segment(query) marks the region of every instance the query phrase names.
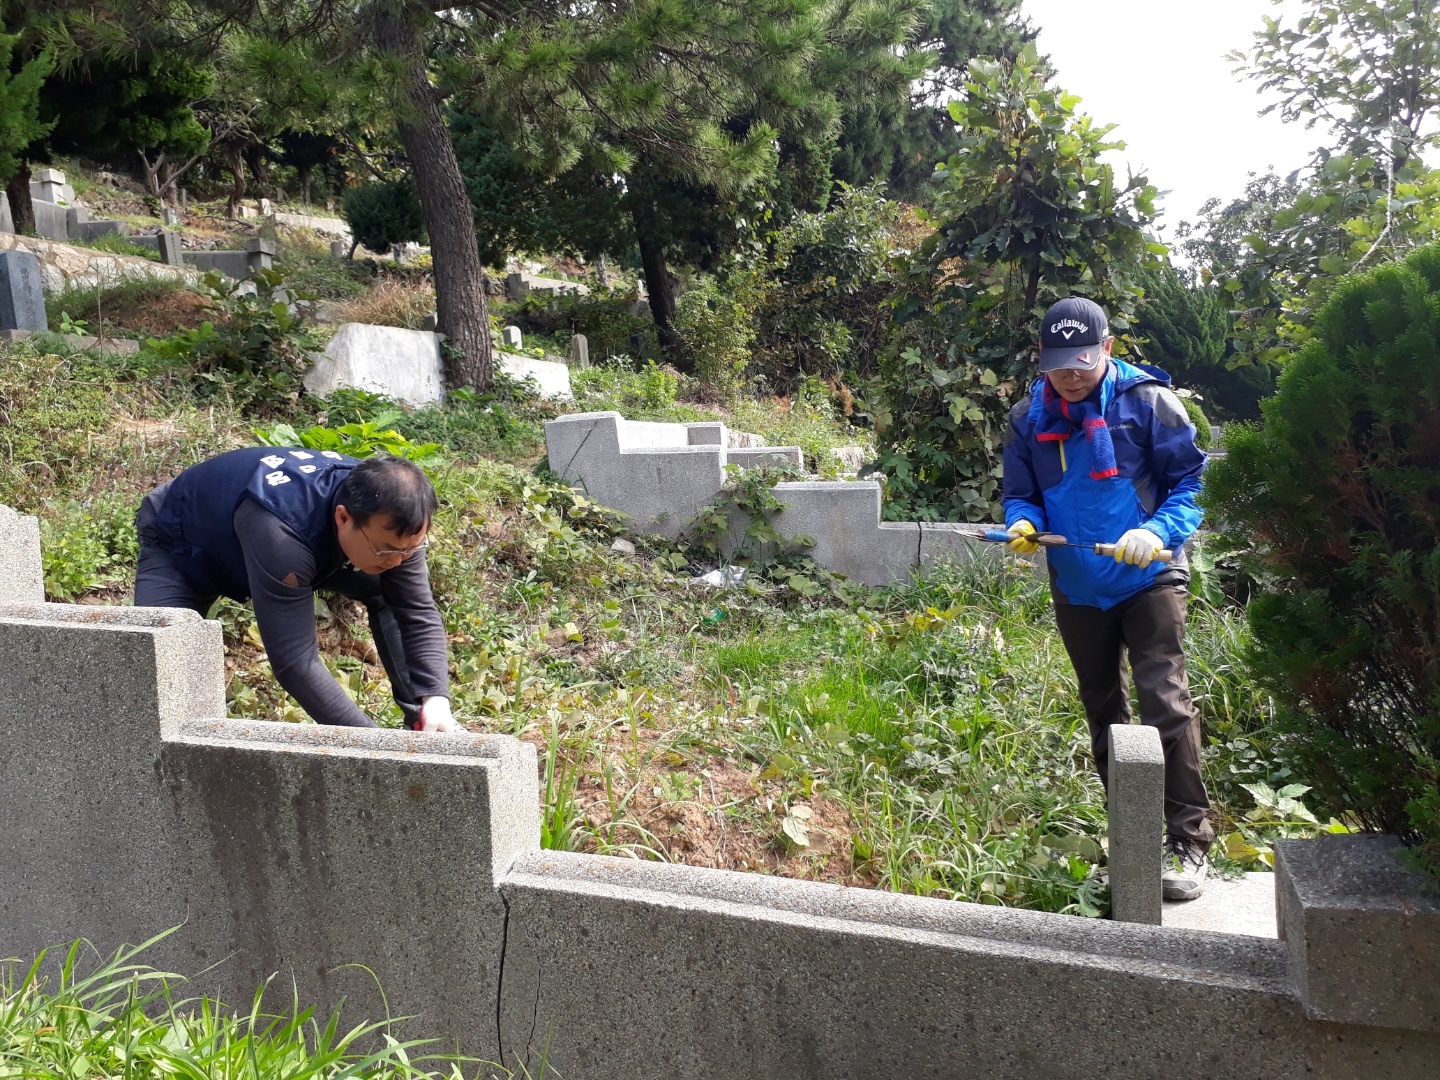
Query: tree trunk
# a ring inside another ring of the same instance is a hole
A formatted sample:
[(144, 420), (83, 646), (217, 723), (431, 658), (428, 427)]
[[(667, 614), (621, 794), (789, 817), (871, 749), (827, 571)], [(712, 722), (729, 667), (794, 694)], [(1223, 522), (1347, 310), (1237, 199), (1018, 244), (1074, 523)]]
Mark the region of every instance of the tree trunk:
[(654, 199), (642, 191), (636, 193), (631, 203), (632, 219), (641, 256), (642, 266), (653, 320), (656, 325), (660, 345), (668, 360), (685, 370), (689, 365), (683, 354), (679, 337), (673, 326), (675, 311), (674, 280), (668, 270), (663, 249), (657, 239), (656, 210)]
[(297, 174), (300, 186), (300, 195), (302, 203), (308, 206), (311, 202), (311, 178), (314, 166), (304, 165), (297, 167)]
[(8, 182), (7, 193), (14, 229), (18, 234), (36, 235), (36, 223), (29, 185), (32, 173), (28, 162), (20, 161), (14, 176)]
[(229, 146), (228, 155), (233, 177), (233, 183), (227, 206), (227, 216), (233, 219), (239, 217), (239, 208), (246, 192), (246, 184), (244, 154), (244, 146), (237, 142)]
[(250, 175), (255, 177), (257, 192), (262, 195), (268, 195), (270, 191), (270, 179), (268, 169), (268, 161), (264, 145), (258, 143), (252, 143), (247, 149), (247, 156), (250, 167)]
[(181, 168), (172, 162), (166, 162), (161, 170), (160, 196), (164, 205), (177, 208), (179, 202), (177, 193), (178, 179), (181, 174)]
[(446, 381), (450, 388), (470, 387), (481, 392), (492, 386), (493, 360), (483, 266), (479, 254), (473, 214), (451, 138), (443, 118), (439, 96), (429, 80), (425, 59), (415, 27), (402, 16), (379, 15), (376, 33), (381, 47), (404, 60), (406, 94), (413, 111), (398, 118), (397, 129), (415, 178), (432, 252), (437, 303), (437, 328), (455, 352), (445, 361)]
[(166, 155), (162, 150), (153, 164), (149, 160), (143, 151), (136, 152), (141, 160), (144, 177), (143, 185), (148, 195), (159, 197), (162, 192), (159, 176), (162, 168), (166, 161)]

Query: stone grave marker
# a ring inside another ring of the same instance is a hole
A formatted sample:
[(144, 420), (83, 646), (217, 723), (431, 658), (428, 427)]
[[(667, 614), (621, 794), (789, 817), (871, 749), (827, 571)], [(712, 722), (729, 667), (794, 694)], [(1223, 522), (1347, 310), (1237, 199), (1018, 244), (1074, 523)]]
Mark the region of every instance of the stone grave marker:
[(12, 330), (47, 331), (48, 327), (39, 262), (32, 252), (24, 250), (0, 251), (0, 329)]
[(528, 297), (529, 286), (523, 273), (512, 272), (507, 275), (506, 282), (506, 293), (509, 299), (516, 301), (523, 301)]
[(14, 233), (15, 231), (13, 219), (7, 194), (0, 191), (0, 232)]
[(521, 330), (516, 326), (512, 325), (508, 325), (502, 328), (502, 342), (505, 347), (518, 349), (523, 347)]
[(38, 170), (30, 184), (31, 199), (57, 205), (64, 205), (73, 201), (75, 197), (73, 187), (67, 183), (64, 172), (51, 168)]
[(162, 220), (165, 226), (172, 228), (181, 225), (181, 214), (179, 210), (174, 208), (164, 208), (162, 211)]
[(588, 340), (586, 336), (581, 334), (572, 335), (568, 351), (568, 361), (571, 367), (583, 370), (590, 367), (590, 363), (588, 351)]
[(332, 258), (339, 259), (344, 259), (347, 254), (347, 246), (344, 241), (335, 240), (330, 242), (330, 254)]
[(184, 266), (183, 251), (178, 233), (167, 229), (161, 229), (157, 238), (161, 261), (167, 265)]
[(246, 247), (248, 272), (252, 276), (262, 269), (270, 270), (276, 251), (276, 245), (274, 241), (266, 238), (256, 238), (247, 242)]

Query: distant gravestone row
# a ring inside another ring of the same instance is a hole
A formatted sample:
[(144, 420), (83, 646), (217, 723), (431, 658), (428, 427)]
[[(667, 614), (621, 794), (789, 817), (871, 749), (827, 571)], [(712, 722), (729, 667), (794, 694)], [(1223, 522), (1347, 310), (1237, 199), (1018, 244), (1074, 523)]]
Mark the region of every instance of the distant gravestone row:
[[(179, 234), (169, 228), (180, 224), (180, 212), (169, 208), (162, 210), (164, 225), (155, 235), (131, 234), (128, 223), (114, 219), (90, 220), (88, 208), (74, 204), (75, 194), (61, 170), (45, 169), (38, 172), (30, 188), (37, 233), (41, 238), (62, 243), (91, 243), (106, 235), (118, 235), (134, 245), (155, 249), (161, 263), (172, 266), (189, 266), (202, 272), (215, 270), (231, 278), (242, 279), (253, 275), (260, 269), (270, 267), (276, 251), (273, 240), (260, 238), (249, 241), (243, 250), (213, 251), (184, 251)], [(0, 192), (0, 231), (15, 232), (14, 220), (7, 196)]]

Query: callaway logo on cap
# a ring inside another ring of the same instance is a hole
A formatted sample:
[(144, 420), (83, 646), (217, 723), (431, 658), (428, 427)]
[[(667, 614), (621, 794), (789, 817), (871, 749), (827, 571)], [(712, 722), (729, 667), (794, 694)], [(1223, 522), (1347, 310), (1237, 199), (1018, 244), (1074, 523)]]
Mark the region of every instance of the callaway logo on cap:
[(1064, 368), (1090, 370), (1104, 357), (1102, 346), (1109, 336), (1107, 315), (1099, 305), (1084, 297), (1071, 297), (1053, 304), (1044, 316), (1041, 327), (1039, 368), (1043, 372)]

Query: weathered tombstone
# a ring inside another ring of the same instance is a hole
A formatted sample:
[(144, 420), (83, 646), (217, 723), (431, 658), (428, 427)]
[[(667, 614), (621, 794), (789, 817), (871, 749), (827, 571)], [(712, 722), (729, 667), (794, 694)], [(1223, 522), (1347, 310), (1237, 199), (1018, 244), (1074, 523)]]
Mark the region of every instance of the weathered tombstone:
[(70, 239), (67, 223), (67, 212), (64, 207), (40, 200), (32, 200), (32, 211), (34, 215), (36, 234), (42, 238), (64, 243)]
[(588, 352), (588, 340), (585, 335), (577, 334), (572, 336), (568, 351), (568, 360), (571, 367), (583, 370), (591, 367)]
[(97, 221), (87, 220), (80, 221), (72, 227), (68, 225), (71, 241), (92, 242), (103, 236), (113, 234), (125, 237), (129, 235), (129, 228), (128, 223), (120, 220), (109, 219)]
[(273, 207), (270, 199), (263, 197), (259, 199), (259, 212), (261, 216), (268, 217), (273, 213)]
[(169, 229), (161, 229), (157, 238), (159, 251), (162, 263), (177, 266), (184, 265), (183, 251), (179, 235)]
[(523, 273), (508, 273), (506, 280), (506, 295), (513, 301), (523, 301), (528, 298), (529, 288)]
[(248, 241), (246, 247), (248, 272), (252, 276), (262, 269), (267, 270), (271, 268), (273, 258), (276, 253), (276, 246), (273, 240), (262, 238), (258, 238)]
[(164, 208), (162, 211), (162, 219), (165, 226), (172, 228), (181, 225), (181, 214), (179, 210), (174, 208)]
[(183, 187), (179, 189), (179, 197), (182, 210), (188, 208), (188, 190)]
[(1108, 776), (1108, 858), (1113, 920), (1161, 925), (1162, 920), (1161, 841), (1164, 810), (1164, 755), (1157, 728), (1149, 725), (1116, 724), (1109, 727)]
[(73, 189), (66, 181), (64, 173), (59, 170), (49, 168), (39, 170), (30, 183), (30, 187), (32, 199), (56, 205), (63, 205), (72, 202), (75, 196)]
[(14, 223), (7, 194), (0, 191), (0, 232), (15, 233)]
[(420, 330), (431, 332), (435, 332), (438, 328), (438, 312), (429, 312), (422, 317)]
[(0, 330), (47, 331), (48, 323), (45, 309), (39, 261), (32, 252), (24, 250), (0, 251)]
[(502, 328), (502, 343), (508, 348), (523, 348), (523, 340), (521, 331), (517, 326), (509, 325)]
[(339, 259), (344, 259), (347, 254), (347, 246), (344, 241), (330, 241), (330, 254), (332, 258)]
[(75, 239), (88, 239), (85, 230), (81, 226), (90, 221), (88, 209), (84, 207), (68, 207), (65, 212), (68, 237)]

